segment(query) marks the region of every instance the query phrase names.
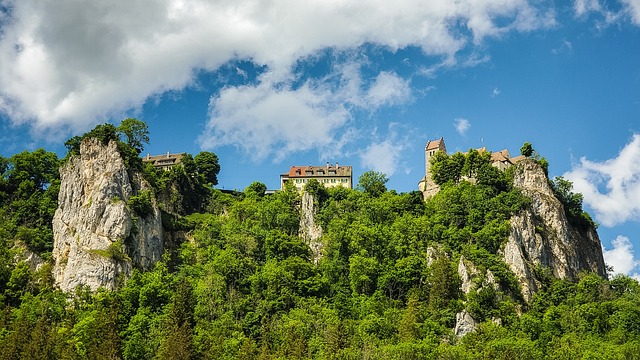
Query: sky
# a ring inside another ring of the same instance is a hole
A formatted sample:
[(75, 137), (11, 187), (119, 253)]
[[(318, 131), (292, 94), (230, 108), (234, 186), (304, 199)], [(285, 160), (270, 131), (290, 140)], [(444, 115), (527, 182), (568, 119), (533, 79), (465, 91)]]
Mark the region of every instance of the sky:
[(550, 176), (565, 176), (584, 197), (584, 205), (598, 223), (606, 261), (617, 272), (640, 278), (640, 0), (578, 0), (574, 1), (518, 0), (395, 0), (191, 0), (131, 0), (93, 1), (61, 0), (0, 0), (0, 155), (8, 157), (20, 151), (44, 148), (65, 156), (64, 140), (106, 122), (117, 124), (124, 118), (135, 117), (148, 123), (151, 141), (144, 154), (214, 151), (221, 160), (218, 188), (242, 190), (253, 181), (263, 182), (271, 189), (279, 188), (279, 175), (294, 165), (322, 165), (328, 162), (354, 166), (354, 180), (368, 169), (388, 174), (388, 188), (401, 192), (417, 190), (417, 183), (424, 175), (424, 143), (443, 137), (450, 153), (484, 146), (495, 152), (506, 148), (515, 156), (524, 142), (531, 142), (538, 153), (550, 160)]

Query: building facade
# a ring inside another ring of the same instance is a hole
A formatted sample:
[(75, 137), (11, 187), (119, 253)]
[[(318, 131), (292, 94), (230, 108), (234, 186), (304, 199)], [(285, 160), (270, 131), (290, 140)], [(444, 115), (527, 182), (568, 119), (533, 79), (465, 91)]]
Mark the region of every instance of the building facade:
[(156, 155), (152, 156), (149, 154), (142, 158), (143, 163), (150, 163), (155, 167), (167, 171), (177, 164), (181, 163), (183, 157), (184, 157), (185, 153), (170, 154), (169, 150), (166, 154), (160, 155)]
[(286, 183), (291, 182), (298, 190), (302, 190), (307, 183), (312, 179), (315, 179), (326, 187), (335, 187), (339, 186), (351, 189), (353, 185), (352, 178), (352, 166), (340, 166), (337, 162), (335, 166), (328, 163), (324, 166), (291, 166), (288, 172), (280, 175), (281, 189), (284, 189)]

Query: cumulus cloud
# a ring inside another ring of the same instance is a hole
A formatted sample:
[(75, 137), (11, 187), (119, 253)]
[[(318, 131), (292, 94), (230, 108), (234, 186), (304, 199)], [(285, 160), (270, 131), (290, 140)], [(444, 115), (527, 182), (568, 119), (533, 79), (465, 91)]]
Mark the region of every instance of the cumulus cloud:
[[(393, 51), (410, 46), (421, 48), (424, 54), (453, 59), (460, 50), (489, 36), (498, 36), (508, 31), (526, 31), (551, 26), (554, 21), (552, 10), (545, 9), (539, 3), (520, 0), (501, 0), (480, 2), (467, 0), (453, 2), (444, 0), (425, 2), (419, 0), (343, 2), (280, 0), (267, 1), (179, 0), (118, 0), (78, 4), (75, 0), (5, 0), (0, 19), (2, 23), (0, 42), (0, 110), (15, 123), (26, 123), (45, 128), (65, 126), (85, 127), (142, 106), (149, 98), (173, 90), (181, 90), (193, 83), (195, 75), (202, 71), (213, 71), (232, 60), (248, 60), (260, 67), (264, 66), (281, 81), (293, 75), (291, 66), (325, 49), (343, 51), (370, 44)], [(394, 77), (381, 75), (366, 100), (378, 106), (382, 102), (392, 103), (407, 96)], [(302, 97), (317, 93), (318, 89), (286, 90), (271, 87), (269, 83), (251, 89), (241, 86), (234, 91), (272, 92), (263, 99), (280, 99), (286, 95)], [(330, 104), (317, 104), (319, 114), (331, 114), (332, 124), (341, 123), (340, 111)], [(251, 101), (256, 106), (264, 106), (262, 101)], [(256, 109), (246, 110), (257, 115)]]
[(623, 4), (625, 4), (625, 9), (626, 13), (630, 16), (635, 25), (640, 25), (640, 0), (622, 0)]
[(411, 171), (402, 160), (402, 152), (407, 149), (407, 144), (413, 143), (409, 139), (412, 132), (400, 123), (390, 123), (386, 133), (381, 134), (376, 128), (370, 136), (373, 139), (369, 145), (359, 152), (361, 166), (366, 169), (370, 169), (391, 176), (399, 169), (407, 174)]
[(629, 238), (622, 236), (618, 236), (612, 241), (613, 249), (609, 250), (603, 248), (603, 255), (606, 264), (612, 266), (614, 273), (619, 273), (638, 278), (640, 277), (637, 270), (640, 265), (640, 261), (635, 256), (633, 246)]
[(342, 104), (332, 97), (332, 93), (309, 82), (294, 90), (290, 84), (273, 83), (267, 80), (255, 86), (247, 86), (231, 87), (224, 89), (210, 100), (210, 121), (200, 139), (201, 145), (205, 148), (224, 145), (237, 145), (257, 159), (263, 159), (269, 155), (273, 155), (278, 161), (293, 151), (304, 150), (329, 146), (333, 141), (335, 131), (345, 125), (349, 118), (349, 114)]
[(394, 174), (397, 168), (403, 147), (401, 144), (393, 142), (389, 140), (384, 140), (384, 141), (370, 144), (360, 155), (362, 167), (386, 174), (388, 177)]
[[(404, 104), (412, 98), (409, 83), (393, 73), (382, 72), (368, 85), (360, 77), (358, 72), (352, 69), (358, 65), (342, 67), (340, 74), (334, 74), (328, 78), (342, 77), (337, 88), (327, 78), (306, 81), (302, 86), (294, 87), (293, 81), (280, 79), (277, 75), (270, 72), (262, 75), (258, 84), (230, 87), (225, 88), (211, 98), (209, 122), (199, 140), (202, 147), (206, 149), (225, 145), (233, 145), (241, 148), (254, 159), (260, 160), (269, 156), (278, 161), (294, 151), (302, 151), (317, 149), (324, 153), (334, 154), (340, 150), (352, 132), (348, 124), (351, 117), (348, 108), (360, 108), (371, 112), (382, 106)], [(338, 136), (339, 129), (342, 135)]]
[(596, 219), (606, 226), (613, 226), (629, 220), (640, 220), (640, 134), (634, 134), (630, 142), (618, 153), (617, 157), (600, 162), (590, 161), (584, 157), (580, 159), (579, 163), (573, 166), (572, 170), (562, 175), (567, 179), (573, 182), (574, 190), (583, 194), (584, 198), (584, 203), (588, 205), (595, 211)]
[(367, 105), (376, 108), (386, 105), (396, 105), (403, 104), (410, 100), (411, 96), (411, 89), (408, 81), (401, 78), (395, 74), (387, 72), (381, 72), (376, 78), (374, 83), (367, 91), (365, 98)]
[(456, 130), (460, 135), (464, 136), (468, 130), (471, 126), (470, 122), (467, 119), (463, 118), (456, 118), (454, 121), (454, 126)]

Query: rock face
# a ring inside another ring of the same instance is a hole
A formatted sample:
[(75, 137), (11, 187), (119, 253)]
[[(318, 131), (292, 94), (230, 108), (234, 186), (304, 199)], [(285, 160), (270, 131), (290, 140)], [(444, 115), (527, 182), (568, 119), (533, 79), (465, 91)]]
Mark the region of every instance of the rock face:
[(322, 256), (323, 244), (320, 240), (323, 234), (321, 226), (315, 222), (315, 217), (316, 213), (314, 197), (305, 191), (302, 195), (301, 203), (300, 230), (300, 236), (309, 246), (312, 252), (312, 259), (314, 263), (317, 263)]
[(454, 334), (458, 337), (462, 337), (472, 332), (474, 332), (477, 327), (478, 323), (471, 315), (468, 311), (464, 310), (456, 314), (456, 324), (454, 330)]
[(162, 224), (160, 212), (153, 198), (151, 214), (139, 219), (129, 208), (127, 202), (130, 197), (150, 187), (141, 177), (134, 174), (132, 182), (124, 162), (117, 149), (116, 142), (111, 142), (106, 146), (95, 139), (85, 139), (81, 144), (79, 156), (74, 156), (60, 169), (61, 183), (58, 208), (53, 218), (54, 243), (53, 256), (55, 261), (54, 276), (56, 284), (64, 291), (69, 291), (80, 285), (85, 285), (94, 290), (100, 287), (114, 289), (120, 276), (128, 276), (134, 266), (144, 269), (150, 268), (161, 257), (163, 250)]
[(535, 161), (527, 159), (517, 164), (513, 185), (520, 188), (524, 194), (532, 199), (530, 206), (511, 218), (511, 233), (502, 253), (505, 261), (518, 278), (521, 285), (524, 299), (528, 302), (539, 287), (534, 275), (534, 268), (539, 265), (549, 268), (554, 276), (560, 278), (575, 278), (581, 271), (590, 271), (606, 277), (606, 270), (600, 241), (595, 228), (579, 229), (571, 225), (566, 217), (563, 205), (554, 195), (543, 170)]

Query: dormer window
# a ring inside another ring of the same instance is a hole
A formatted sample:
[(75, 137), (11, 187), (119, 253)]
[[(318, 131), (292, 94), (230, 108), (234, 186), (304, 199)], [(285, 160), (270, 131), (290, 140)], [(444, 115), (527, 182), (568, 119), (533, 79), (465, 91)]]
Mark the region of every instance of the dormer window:
[(311, 170), (306, 170), (305, 173), (307, 175), (313, 175), (313, 171)]
[(324, 171), (322, 170), (318, 170), (317, 173), (319, 175), (324, 175)]
[(329, 170), (328, 173), (330, 175), (336, 175), (336, 171), (334, 170)]

